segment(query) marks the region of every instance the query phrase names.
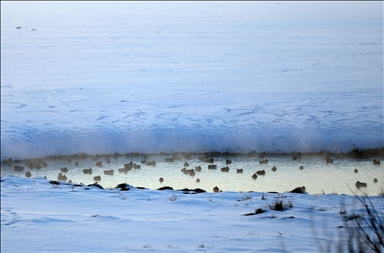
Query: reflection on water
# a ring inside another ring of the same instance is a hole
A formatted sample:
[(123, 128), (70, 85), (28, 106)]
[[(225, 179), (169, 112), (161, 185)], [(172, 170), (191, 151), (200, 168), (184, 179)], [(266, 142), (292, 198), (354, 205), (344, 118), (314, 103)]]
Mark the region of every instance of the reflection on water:
[[(170, 186), (175, 189), (190, 188), (200, 188), (211, 192), (216, 185), (224, 191), (258, 191), (262, 192), (273, 191), (281, 192), (289, 191), (298, 186), (305, 186), (308, 193), (313, 194), (327, 193), (352, 194), (351, 190), (358, 191), (355, 185), (357, 181), (367, 183), (367, 187), (360, 188), (370, 195), (377, 195), (384, 189), (383, 182), (384, 178), (383, 165), (375, 165), (372, 159), (356, 159), (332, 157), (334, 163), (328, 162), (325, 156), (304, 155), (294, 160), (291, 155), (268, 155), (262, 158), (255, 156), (244, 155), (232, 156), (212, 156), (214, 163), (208, 159), (202, 159), (203, 155), (194, 154), (189, 156), (177, 155), (174, 160), (172, 155), (159, 155), (101, 156), (91, 157), (87, 156), (72, 158), (65, 157), (57, 158), (48, 158), (40, 161), (39, 166), (29, 164), (25, 161), (15, 161), (11, 164), (2, 163), (1, 176), (12, 174), (24, 177), (46, 177), (51, 180), (58, 180), (58, 176), (62, 179), (76, 183), (92, 184), (97, 180), (105, 188), (112, 188), (121, 183), (127, 183), (131, 185), (155, 189), (165, 186)], [(251, 177), (259, 170), (265, 170), (265, 175), (257, 174), (256, 180)], [(208, 165), (217, 165), (215, 169), (208, 169)], [(268, 159), (268, 163), (259, 163), (263, 159)], [(201, 172), (197, 167), (201, 165)], [(373, 179), (377, 179), (376, 184)]]

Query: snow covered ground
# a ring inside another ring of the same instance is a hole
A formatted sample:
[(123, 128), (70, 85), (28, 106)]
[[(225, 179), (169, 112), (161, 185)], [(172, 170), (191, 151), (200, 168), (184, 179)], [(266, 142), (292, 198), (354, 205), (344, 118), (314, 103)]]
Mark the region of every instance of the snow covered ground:
[[(227, 151), (239, 153), (253, 151), (280, 154), (295, 152), (348, 152), (354, 149), (383, 148), (383, 2), (88, 2), (9, 2), (1, 1), (1, 162), (9, 158), (24, 159), (54, 155), (71, 155), (83, 152), (91, 155), (136, 152), (142, 153)], [(347, 241), (345, 225), (355, 225), (354, 220), (345, 222), (343, 218), (365, 213), (361, 205), (352, 195), (319, 195), (224, 192), (218, 193), (185, 194), (181, 192), (132, 189), (128, 191), (110, 190), (61, 184), (52, 186), (45, 178), (24, 178), (10, 175), (1, 178), (1, 252), (122, 252), (126, 251), (201, 252), (319, 252), (319, 245), (330, 245), (335, 250), (337, 242)], [(278, 197), (293, 206), (281, 212), (270, 210), (268, 206)], [(370, 196), (383, 218), (383, 196)], [(266, 212), (257, 215), (243, 216), (259, 208)]]
[(191, 151), (202, 152), (214, 150), (236, 152), (252, 151), (276, 153), (305, 152), (347, 152), (353, 149), (383, 148), (383, 2), (377, 2), (175, 2), (51, 2), (1, 2), (1, 161), (11, 157), (17, 159), (79, 153), (106, 154), (132, 152), (150, 153)]
[[(103, 190), (96, 187), (75, 186), (64, 183), (57, 185), (49, 184), (48, 179), (29, 179), (12, 176), (2, 177), (1, 188), (1, 252), (181, 252), (318, 252), (328, 247), (335, 253), (339, 242), (345, 246), (348, 239), (347, 227), (356, 226), (354, 217), (365, 214), (365, 210), (357, 199), (350, 195), (314, 195), (287, 193), (277, 194), (253, 192), (249, 193), (229, 192), (214, 193), (184, 194), (180, 191), (161, 191), (132, 188), (128, 191), (113, 190), (109, 189)], [(380, 219), (384, 220), (384, 196), (373, 196), (369, 198), (377, 209)], [(282, 211), (270, 210), (269, 205), (278, 198), (288, 207)], [(265, 211), (259, 214), (249, 215), (259, 208)]]

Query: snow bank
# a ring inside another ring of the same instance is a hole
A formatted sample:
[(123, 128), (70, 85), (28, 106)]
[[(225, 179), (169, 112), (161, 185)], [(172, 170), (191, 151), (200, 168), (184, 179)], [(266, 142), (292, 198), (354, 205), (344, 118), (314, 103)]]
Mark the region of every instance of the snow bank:
[[(365, 209), (354, 196), (342, 195), (314, 195), (287, 193), (278, 194), (256, 192), (244, 193), (233, 192), (186, 194), (176, 191), (139, 190), (132, 187), (129, 191), (121, 191), (117, 189), (102, 190), (96, 187), (78, 187), (66, 184), (52, 185), (45, 178), (25, 179), (13, 176), (2, 177), (1, 188), (1, 252), (139, 252), (143, 251), (174, 252), (318, 252), (321, 246), (329, 252), (336, 252), (339, 245), (346, 247), (350, 239), (347, 228), (356, 226), (355, 219), (360, 215), (365, 217)], [(377, 196), (368, 198), (377, 209), (379, 217), (383, 218), (383, 196)], [(281, 211), (273, 210), (269, 207), (277, 200), (282, 200), (285, 208)], [(264, 212), (255, 215), (255, 209), (260, 209)], [(358, 238), (351, 237), (356, 242)]]

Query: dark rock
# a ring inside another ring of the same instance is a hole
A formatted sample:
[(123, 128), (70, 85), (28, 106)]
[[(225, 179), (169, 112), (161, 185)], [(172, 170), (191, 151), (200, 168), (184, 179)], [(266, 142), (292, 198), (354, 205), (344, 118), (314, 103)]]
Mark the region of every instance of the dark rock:
[(87, 185), (88, 187), (92, 187), (93, 186), (97, 187), (101, 189), (104, 189), (101, 185), (96, 182), (95, 183)]
[(121, 191), (126, 191), (130, 190), (130, 186), (129, 185), (125, 183), (120, 183), (122, 184), (119, 184), (114, 188), (121, 189)]
[(198, 188), (193, 189), (185, 188), (180, 190), (181, 192), (182, 190), (184, 194), (192, 194), (203, 193), (207, 192), (205, 190)]
[(291, 191), (289, 192), (292, 193), (306, 194), (306, 190), (305, 186), (301, 186), (303, 187), (297, 187)]
[(244, 214), (244, 216), (250, 216), (260, 214), (265, 212), (263, 209), (259, 208), (254, 211), (256, 212)]
[(173, 190), (173, 188), (169, 186), (165, 186), (163, 187), (156, 189), (158, 190)]

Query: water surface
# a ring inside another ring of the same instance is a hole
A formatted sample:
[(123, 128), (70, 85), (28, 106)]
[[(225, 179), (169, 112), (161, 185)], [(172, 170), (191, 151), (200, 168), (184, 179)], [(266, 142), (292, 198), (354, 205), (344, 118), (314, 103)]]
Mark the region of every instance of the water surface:
[[(353, 159), (345, 157), (333, 157), (334, 163), (328, 165), (323, 155), (303, 155), (296, 160), (290, 155), (267, 155), (263, 158), (247, 155), (228, 156), (222, 155), (213, 157), (217, 170), (207, 169), (210, 164), (199, 160), (202, 154), (194, 154), (189, 157), (167, 163), (164, 158), (171, 158), (173, 155), (145, 155), (113, 156), (89, 156), (77, 159), (66, 157), (45, 159), (47, 167), (39, 169), (29, 169), (27, 161), (15, 161), (11, 166), (2, 162), (1, 176), (12, 174), (24, 177), (26, 172), (31, 171), (31, 177), (46, 177), (51, 180), (57, 180), (62, 168), (66, 167), (69, 172), (61, 173), (74, 183), (90, 184), (95, 182), (94, 177), (100, 175), (101, 179), (98, 183), (105, 188), (114, 188), (120, 183), (127, 183), (131, 185), (155, 189), (165, 186), (169, 186), (175, 189), (190, 188), (200, 188), (211, 192), (215, 186), (224, 191), (255, 191), (264, 192), (273, 191), (282, 192), (289, 191), (298, 186), (305, 186), (308, 193), (313, 194), (329, 193), (344, 194), (350, 194), (359, 190), (355, 185), (357, 181), (368, 183), (366, 187), (360, 188), (365, 192), (371, 195), (377, 195), (383, 190), (384, 172), (381, 165), (373, 165), (373, 159)], [(117, 171), (126, 164), (131, 162), (140, 165), (141, 169), (133, 169), (124, 173)], [(196, 166), (201, 166), (201, 172), (196, 171), (193, 177), (180, 171), (184, 168), (194, 170)], [(253, 179), (252, 175), (260, 170), (265, 170), (265, 175), (258, 175), (257, 179)], [(92, 174), (84, 174), (82, 170), (92, 168)], [(21, 172), (14, 169), (14, 165), (25, 167)], [(103, 172), (107, 170), (114, 170), (113, 175), (108, 175)], [(260, 164), (259, 160), (268, 159), (268, 164)], [(144, 161), (149, 162), (156, 161), (156, 166), (148, 165)], [(229, 166), (229, 172), (222, 172), (221, 168)], [(102, 167), (96, 166), (96, 162), (102, 162)], [(238, 173), (236, 169), (243, 169), (243, 173)], [(232, 161), (231, 165), (226, 163), (227, 159)], [(158, 181), (161, 177), (165, 180), (162, 183)], [(277, 171), (271, 171), (275, 165)], [(374, 183), (375, 177), (379, 182)], [(185, 166), (186, 161), (190, 166)], [(197, 178), (201, 182), (196, 182)]]

